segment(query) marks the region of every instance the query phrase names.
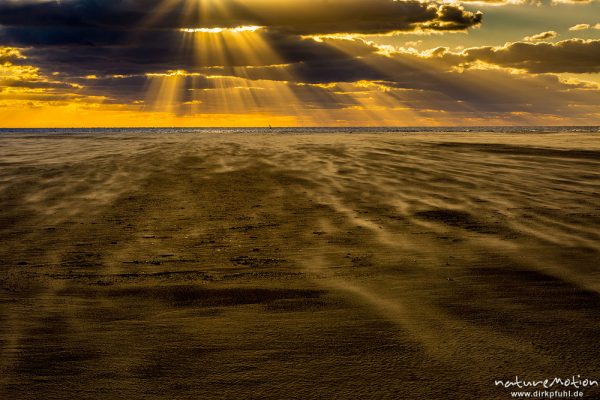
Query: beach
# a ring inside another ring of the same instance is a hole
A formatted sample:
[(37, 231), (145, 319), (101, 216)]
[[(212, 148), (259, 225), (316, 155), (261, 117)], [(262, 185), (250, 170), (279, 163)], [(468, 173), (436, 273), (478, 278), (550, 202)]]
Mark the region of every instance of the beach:
[[(305, 134), (250, 133), (118, 133), (44, 134), (26, 131), (0, 135), (0, 395), (7, 399), (495, 399), (510, 399), (511, 389), (496, 386), (495, 380), (582, 377), (600, 379), (600, 144), (597, 133), (497, 133), (473, 132), (349, 133), (332, 132)], [(584, 389), (589, 396), (600, 396), (599, 387)]]

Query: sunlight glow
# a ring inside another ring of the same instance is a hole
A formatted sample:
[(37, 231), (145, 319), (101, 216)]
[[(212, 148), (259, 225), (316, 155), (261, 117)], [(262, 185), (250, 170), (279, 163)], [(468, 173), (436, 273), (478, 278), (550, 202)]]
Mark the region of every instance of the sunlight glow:
[(264, 29), (264, 27), (258, 26), (239, 26), (232, 28), (221, 27), (207, 28), (181, 28), (179, 32), (190, 33), (217, 33), (230, 32), (234, 33), (249, 32), (255, 32), (259, 30)]

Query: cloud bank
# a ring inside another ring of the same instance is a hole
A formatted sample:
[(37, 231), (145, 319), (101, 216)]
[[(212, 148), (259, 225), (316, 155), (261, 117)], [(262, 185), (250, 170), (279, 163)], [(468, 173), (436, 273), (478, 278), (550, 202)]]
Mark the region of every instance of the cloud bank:
[[(191, 115), (266, 113), (297, 118), (321, 115), (326, 123), (365, 114), (375, 123), (407, 120), (428, 123), (498, 120), (526, 123), (543, 118), (569, 118), (580, 121), (600, 120), (598, 87), (591, 83), (566, 80), (555, 74), (600, 72), (600, 40), (571, 39), (550, 43), (559, 33), (550, 30), (499, 46), (484, 46), (459, 49), (440, 48), (420, 51), (379, 45), (371, 35), (397, 32), (444, 33), (450, 31), (464, 32), (481, 24), (482, 14), (451, 3), (380, 0), (312, 0), (298, 1), (252, 0), (241, 1), (133, 0), (114, 2), (95, 0), (0, 0), (0, 109), (59, 107), (89, 110), (106, 108), (136, 112), (162, 112), (184, 117)], [(261, 27), (257, 29), (222, 30), (242, 26)]]

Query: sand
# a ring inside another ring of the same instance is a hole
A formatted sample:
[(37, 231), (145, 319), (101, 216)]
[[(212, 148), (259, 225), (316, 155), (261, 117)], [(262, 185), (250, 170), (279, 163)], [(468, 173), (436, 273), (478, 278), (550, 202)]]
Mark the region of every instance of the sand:
[[(140, 134), (131, 132), (118, 135), (83, 134), (79, 135), (4, 134), (0, 138), (0, 398), (11, 399), (508, 399), (511, 391), (493, 385), (496, 379), (578, 376), (600, 379), (600, 142), (594, 134), (488, 134), (484, 133), (392, 134)], [(600, 388), (589, 388), (588, 397), (600, 396)]]

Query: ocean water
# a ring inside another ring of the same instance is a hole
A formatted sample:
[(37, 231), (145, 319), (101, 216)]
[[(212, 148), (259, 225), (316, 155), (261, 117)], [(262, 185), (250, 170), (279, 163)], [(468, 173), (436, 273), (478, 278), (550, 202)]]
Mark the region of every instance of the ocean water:
[(0, 135), (23, 134), (55, 135), (121, 134), (194, 134), (198, 133), (207, 134), (291, 134), (358, 133), (409, 133), (462, 132), (517, 133), (557, 133), (561, 132), (582, 133), (600, 133), (600, 126), (472, 126), (470, 127), (304, 127), (292, 128), (288, 127), (280, 128), (189, 128), (27, 128), (0, 128)]

